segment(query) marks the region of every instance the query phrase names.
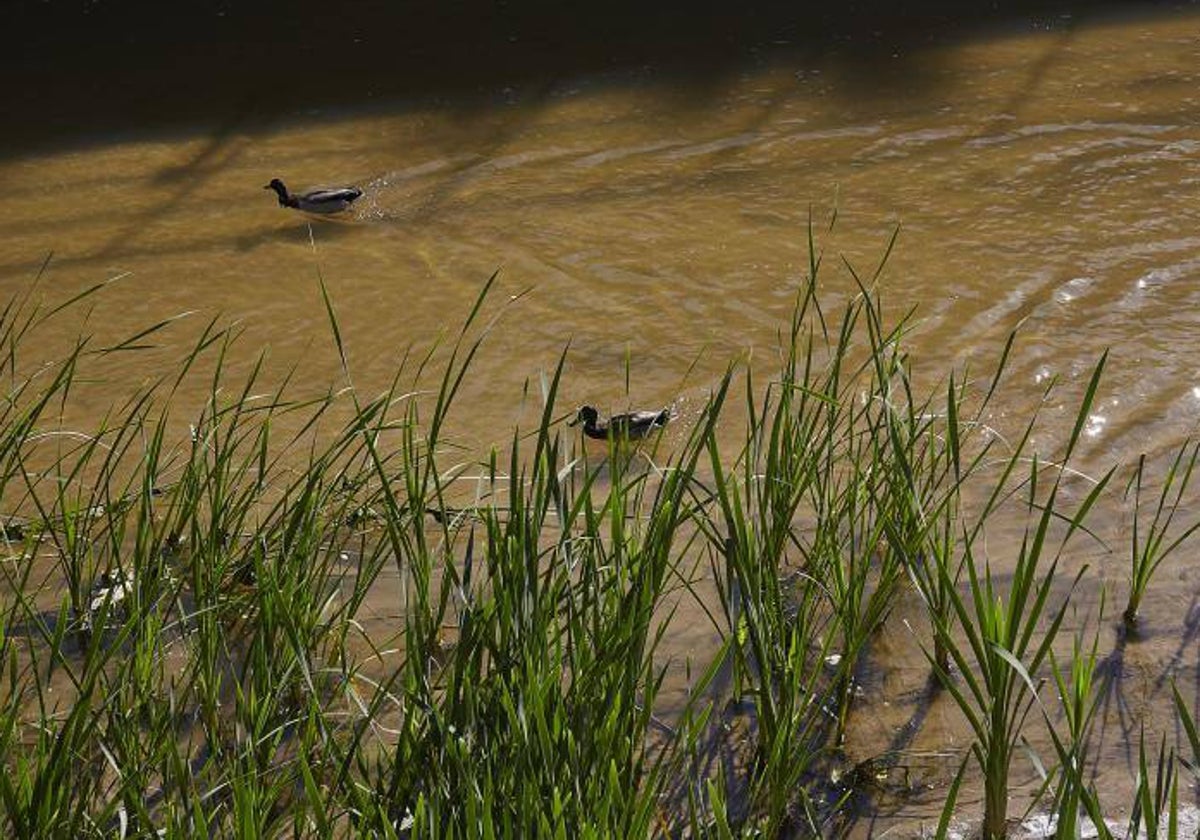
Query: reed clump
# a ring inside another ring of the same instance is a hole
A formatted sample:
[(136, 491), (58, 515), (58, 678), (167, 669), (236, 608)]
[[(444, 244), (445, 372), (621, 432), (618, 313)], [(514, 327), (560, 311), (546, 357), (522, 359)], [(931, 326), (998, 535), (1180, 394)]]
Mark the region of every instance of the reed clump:
[[(448, 437), (460, 388), (487, 335), (490, 280), (458, 333), (424, 357), (406, 356), (386, 392), (368, 399), (349, 387), (298, 397), (291, 378), (265, 383), (261, 360), (236, 381), (227, 370), (237, 336), (212, 321), (170, 372), (123, 397), (96, 430), (63, 430), (60, 419), (75, 387), (116, 352), (132, 351), (171, 326), (167, 321), (105, 348), (84, 337), (53, 363), (31, 367), (25, 352), (48, 319), (67, 317), (100, 286), (52, 307), (24, 293), (0, 311), (0, 363), (8, 394), (0, 406), (0, 512), (5, 516), (0, 607), (0, 823), (12, 838), (144, 836), (598, 837), (831, 835), (854, 819), (849, 786), (831, 782), (847, 732), (855, 726), (857, 687), (881, 631), (912, 633), (928, 653), (931, 677), (961, 710), (973, 743), (950, 787), (939, 833), (947, 834), (970, 758), (984, 786), (983, 835), (1006, 835), (1009, 766), (1032, 721), (1049, 728), (1057, 759), (1048, 799), (1066, 830), (1103, 813), (1085, 770), (1095, 705), (1096, 647), (1077, 642), (1069, 669), (1052, 657), (1074, 579), (1062, 581), (1058, 563), (1115, 475), (1106, 472), (1073, 507), (1062, 502), (1064, 477), (1101, 379), (1102, 360), (1081, 400), (1073, 434), (1050, 464), (1030, 446), (1035, 417), (1010, 446), (985, 425), (1013, 344), (982, 384), (955, 370), (932, 392), (918, 393), (904, 341), (910, 318), (888, 323), (874, 281), (850, 271), (856, 291), (834, 314), (818, 292), (816, 243), (771, 375), (730, 367), (702, 406), (658, 449), (583, 458), (558, 402), (566, 355), (543, 381), (540, 417), (480, 460), (465, 459)], [(1156, 567), (1195, 529), (1167, 532), (1191, 476), (1195, 449), (1171, 466), (1150, 524), (1134, 537), (1134, 613)], [(673, 666), (663, 647), (686, 600), (723, 641), (688, 658), (683, 708), (659, 702)], [(1165, 745), (1156, 764), (1140, 753), (1139, 825), (1166, 825), (1177, 806), (1177, 758)], [(993, 517), (1015, 511), (1028, 523), (1012, 569), (997, 575), (980, 537)], [(889, 626), (897, 598), (916, 595), (928, 627)], [(180, 418), (179, 397), (205, 371), (202, 407)], [(332, 301), (324, 296), (335, 350), (351, 376)], [(1065, 707), (1059, 723), (1042, 688), (1051, 676)], [(1195, 728), (1178, 692), (1178, 710), (1195, 747)], [(1130, 484), (1141, 512), (1144, 463)]]

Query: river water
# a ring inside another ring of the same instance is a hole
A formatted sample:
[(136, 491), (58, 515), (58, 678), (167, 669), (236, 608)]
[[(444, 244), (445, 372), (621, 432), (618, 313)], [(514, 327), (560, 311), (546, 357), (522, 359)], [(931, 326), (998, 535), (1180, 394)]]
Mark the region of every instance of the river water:
[[(464, 317), (484, 281), (498, 269), (496, 301), (525, 293), (507, 309), (466, 383), (453, 433), (478, 445), (505, 440), (515, 419), (530, 417), (521, 392), (572, 343), (563, 386), (565, 405), (658, 406), (708, 389), (734, 357), (769, 358), (807, 265), (809, 219), (827, 256), (822, 282), (832, 299), (854, 290), (840, 257), (870, 276), (898, 228), (897, 244), (878, 281), (890, 313), (916, 306), (910, 353), (935, 378), (968, 361), (987, 366), (1019, 324), (1009, 390), (994, 422), (1025, 416), (1053, 377), (1076, 395), (1103, 351), (1111, 353), (1104, 386), (1087, 426), (1085, 467), (1168, 453), (1194, 432), (1200, 413), (1200, 86), (1200, 11), (1194, 5), (1166, 11), (1095, 15), (1056, 13), (1014, 19), (991, 29), (873, 49), (868, 62), (838, 50), (799, 50), (785, 37), (745, 44), (735, 64), (695, 86), (653, 63), (476, 86), (469, 103), (420, 97), (342, 109), (325, 103), (264, 114), (241, 111), (151, 130), (71, 131), (13, 149), (0, 162), (0, 285), (7, 294), (29, 282), (52, 253), (42, 284), (53, 297), (120, 275), (96, 300), (90, 328), (112, 338), (186, 311), (198, 322), (218, 314), (244, 323), (250, 352), (265, 346), (279, 371), (299, 361), (304, 377), (322, 388), (339, 376), (317, 277), (328, 284), (359, 389), (384, 388), (406, 346), (424, 347)], [(1161, 639), (1122, 659), (1132, 682), (1117, 712), (1135, 716), (1170, 709), (1160, 675), (1170, 672), (1195, 682), (1196, 652), (1189, 641), (1196, 577), (1188, 556), (1160, 571), (1172, 591), (1160, 596)], [(312, 219), (280, 207), (262, 185), (274, 176), (294, 187), (358, 184), (366, 193), (344, 220)], [(933, 752), (964, 737), (952, 710), (936, 707), (912, 750)], [(888, 686), (895, 674), (878, 677), (906, 711), (876, 716), (883, 730), (910, 720), (915, 688)], [(1112, 786), (1127, 787), (1130, 771), (1125, 741), (1107, 746)], [(1073, 413), (1053, 402), (1046, 413), (1050, 434), (1069, 431)], [(120, 377), (133, 381), (146, 374), (137, 357), (113, 362)], [(910, 827), (938, 809), (934, 802), (895, 818)], [(913, 645), (891, 654), (918, 672), (925, 668)], [(84, 410), (100, 414), (112, 391), (85, 394)], [(889, 731), (872, 732), (856, 747), (863, 758)], [(1109, 585), (1122, 586), (1121, 557), (1113, 557)], [(182, 325), (165, 352), (188, 345)], [(79, 330), (78, 322), (62, 322), (64, 340)]]

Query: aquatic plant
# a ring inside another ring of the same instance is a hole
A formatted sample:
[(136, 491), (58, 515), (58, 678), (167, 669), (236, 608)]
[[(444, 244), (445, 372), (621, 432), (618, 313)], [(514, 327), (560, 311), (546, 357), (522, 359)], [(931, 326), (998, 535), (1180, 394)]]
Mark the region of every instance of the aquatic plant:
[[(1097, 630), (1089, 647), (1084, 647), (1080, 633), (1073, 638), (1071, 652), (1066, 669), (1050, 652), (1051, 670), (1063, 717), (1062, 732), (1043, 708), (1058, 761), (1057, 768), (1047, 777), (1047, 784), (1054, 787), (1052, 810), (1056, 836), (1065, 840), (1080, 840), (1084, 832), (1082, 819), (1089, 809), (1088, 804), (1095, 801), (1094, 791), (1090, 789), (1086, 777), (1089, 767), (1089, 744), (1100, 697), (1095, 681), (1099, 635)], [(1102, 596), (1099, 624), (1103, 624), (1104, 604)]]
[(1149, 522), (1143, 524), (1143, 495), (1146, 489), (1146, 455), (1141, 455), (1126, 487), (1126, 498), (1132, 493), (1134, 502), (1131, 540), (1130, 592), (1123, 616), (1126, 627), (1136, 628), (1140, 606), (1151, 578), (1162, 562), (1200, 528), (1200, 519), (1193, 523), (1166, 543), (1167, 535), (1182, 503), (1200, 453), (1200, 443), (1185, 442), (1179, 449), (1165, 475)]

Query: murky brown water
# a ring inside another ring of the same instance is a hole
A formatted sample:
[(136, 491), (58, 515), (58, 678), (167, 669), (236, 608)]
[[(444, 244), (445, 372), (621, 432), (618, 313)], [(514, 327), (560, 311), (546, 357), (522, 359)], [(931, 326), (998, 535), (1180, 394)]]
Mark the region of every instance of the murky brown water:
[[(909, 345), (921, 369), (935, 376), (970, 358), (986, 366), (1015, 325), (1024, 324), (999, 425), (1030, 410), (1051, 376), (1081, 384), (1105, 347), (1113, 351), (1102, 396), (1089, 423), (1085, 466), (1166, 453), (1194, 431), (1200, 412), (1200, 307), (1200, 11), (1097, 19), (1055, 17), (875, 61), (851, 74), (835, 50), (819, 59), (798, 58), (786, 44), (764, 43), (737, 70), (695, 92), (651, 67), (491, 90), (491, 105), (465, 110), (432, 105), (294, 114), (265, 124), (232, 115), (219, 130), (87, 138), (87, 145), (49, 153), (28, 150), (0, 162), (0, 283), (6, 294), (27, 282), (50, 251), (46, 288), (62, 295), (116, 274), (128, 274), (99, 297), (92, 324), (112, 337), (183, 311), (241, 319), (280, 370), (301, 360), (305, 376), (322, 387), (338, 374), (317, 281), (318, 270), (331, 288), (359, 388), (371, 392), (386, 385), (405, 346), (423, 347), (466, 314), (483, 281), (499, 267), (502, 297), (531, 289), (505, 316), (465, 386), (455, 434), (480, 444), (504, 438), (522, 411), (522, 384), (550, 367), (571, 340), (564, 404), (659, 405), (705, 389), (738, 354), (769, 354), (807, 264), (806, 226), (811, 212), (822, 230), (836, 207), (837, 227), (823, 234), (830, 294), (849, 294), (853, 284), (834, 258), (839, 253), (870, 274), (897, 224), (901, 237), (880, 283), (893, 311), (918, 306), (918, 327)], [(954, 761), (928, 756), (965, 746), (963, 729), (943, 696), (926, 709), (921, 693), (926, 668), (911, 640), (890, 636), (876, 658), (890, 663), (864, 697), (861, 736), (848, 750), (866, 759), (884, 742), (909, 751), (943, 785)], [(1195, 685), (1196, 567), (1187, 553), (1159, 572), (1153, 639), (1122, 649), (1109, 723), (1128, 723), (1169, 711), (1168, 672)], [(261, 186), (274, 175), (295, 187), (355, 182), (367, 191), (348, 220), (314, 220), (279, 208)], [(1102, 747), (1102, 778), (1116, 791), (1133, 784), (1126, 738), (1112, 733)], [(1123, 554), (1092, 556), (1111, 586), (1123, 592)], [(901, 810), (898, 823), (911, 827), (940, 807), (936, 789), (927, 808)], [(1072, 411), (1050, 407), (1049, 432), (1067, 431)], [(1098, 583), (1080, 597), (1079, 626), (1096, 602)], [(704, 640), (685, 633), (668, 653), (693, 650)], [(144, 373), (132, 358), (113, 369), (132, 379)], [(99, 413), (112, 391), (97, 391), (88, 404)]]

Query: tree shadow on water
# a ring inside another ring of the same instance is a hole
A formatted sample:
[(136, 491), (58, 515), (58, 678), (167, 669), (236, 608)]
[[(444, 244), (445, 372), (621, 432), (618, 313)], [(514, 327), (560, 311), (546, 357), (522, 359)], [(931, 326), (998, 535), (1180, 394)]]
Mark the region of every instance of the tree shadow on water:
[(170, 196), (138, 212), (97, 251), (96, 258), (107, 259), (123, 253), (146, 229), (150, 222), (175, 210), (200, 190), (207, 181), (223, 167), (235, 162), (245, 150), (247, 139), (238, 137), (236, 131), (243, 118), (242, 112), (236, 112), (224, 120), (218, 128), (211, 133), (196, 154), (183, 164), (162, 169), (150, 179), (153, 183), (170, 185), (174, 188)]
[[(12, 40), (6, 63), (9, 111), (27, 116), (0, 135), (0, 154), (19, 154), (49, 146), (91, 144), (110, 132), (180, 130), (215, 124), (220, 135), (224, 113), (239, 112), (257, 129), (283, 118), (347, 109), (436, 105), (467, 120), (496, 107), (499, 90), (538, 90), (548, 82), (588, 78), (620, 83), (654, 77), (677, 95), (679, 107), (705, 108), (725, 83), (765, 56), (834, 57), (843, 85), (833, 93), (858, 100), (944, 83), (937, 51), (925, 48), (975, 36), (981, 26), (1023, 25), (1040, 18), (1057, 20), (1068, 10), (1076, 20), (1115, 5), (1152, 9), (1158, 2), (1084, 3), (1079, 0), (919, 0), (903, 4), (882, 0), (837, 5), (819, 0), (761, 0), (749, 3), (614, 0), (603, 4), (566, 4), (543, 0), (360, 3), (337, 9), (317, 0), (187, 5), (143, 1), (73, 4), (15, 0), (0, 7), (0, 27), (22, 35)], [(217, 158), (220, 142), (197, 156), (201, 166)], [(187, 172), (166, 172), (164, 178), (187, 177)]]

